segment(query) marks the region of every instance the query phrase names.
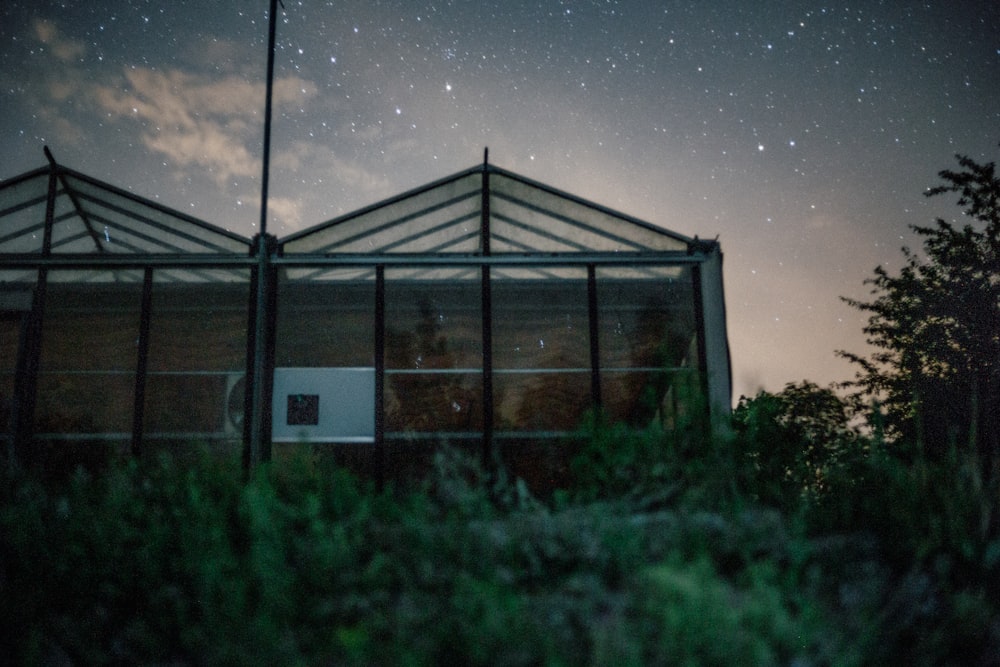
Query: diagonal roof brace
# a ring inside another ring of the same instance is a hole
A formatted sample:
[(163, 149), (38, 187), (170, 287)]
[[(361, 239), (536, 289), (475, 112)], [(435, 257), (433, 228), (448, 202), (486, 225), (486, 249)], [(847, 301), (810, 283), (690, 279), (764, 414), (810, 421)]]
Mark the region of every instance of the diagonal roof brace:
[(52, 170), (56, 173), (62, 185), (70, 199), (77, 214), (84, 224), (90, 237), (94, 242), (98, 252), (102, 253), (106, 252), (106, 248), (102, 244), (100, 236), (96, 231), (91, 221), (81, 205), (79, 199), (70, 186), (55, 159), (52, 153), (48, 147), (44, 145), (43, 150)]

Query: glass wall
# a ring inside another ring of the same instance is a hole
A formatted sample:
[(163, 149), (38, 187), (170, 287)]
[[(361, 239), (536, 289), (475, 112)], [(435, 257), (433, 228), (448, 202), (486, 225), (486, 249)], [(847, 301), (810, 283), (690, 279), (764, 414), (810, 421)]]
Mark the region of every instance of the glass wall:
[(11, 422), (14, 398), (16, 365), (19, 347), (22, 313), (4, 311), (0, 313), (0, 439), (0, 443), (10, 436), (13, 426)]
[(449, 269), (437, 268), (392, 268), (385, 271), (385, 336), (384, 349), (385, 371), (385, 427), (387, 438), (407, 437), (418, 441), (430, 434), (441, 440), (481, 437), (483, 408), (482, 371), (483, 364), (481, 272), (476, 268)]
[(644, 427), (655, 419), (665, 422), (672, 418), (679, 392), (684, 391), (697, 376), (698, 355), (692, 270), (688, 267), (600, 267), (596, 270), (602, 403), (609, 419)]
[(494, 406), (495, 432), (539, 435), (576, 429), (592, 401), (587, 280), (586, 269), (573, 267), (544, 269), (495, 268), (492, 277)]
[[(359, 268), (290, 268), (282, 271), (278, 283), (275, 365), (279, 369), (346, 369), (375, 368), (375, 300), (376, 272), (373, 267)], [(276, 459), (307, 446), (320, 455), (330, 458), (360, 474), (376, 476), (381, 461), (370, 442), (315, 442), (306, 446), (297, 436), (294, 442), (274, 442), (272, 452)], [(356, 411), (358, 405), (374, 405), (374, 388), (370, 397), (348, 396), (350, 408), (339, 406), (325, 417), (334, 422), (345, 416), (343, 410)], [(374, 432), (374, 412), (367, 406), (361, 414), (346, 415), (351, 422), (367, 423)], [(314, 396), (317, 414), (310, 423), (320, 426), (319, 411), (330, 409), (324, 404), (331, 399), (330, 393), (319, 393)], [(343, 424), (323, 422), (322, 428), (338, 434), (343, 431)], [(278, 433), (288, 423), (282, 423), (280, 414), (273, 414), (274, 433)], [(282, 400), (279, 383), (276, 378), (276, 401)], [(353, 386), (339, 390), (348, 394), (358, 388)], [(286, 405), (285, 422), (289, 421)]]
[(279, 367), (374, 367), (374, 347), (375, 269), (371, 268), (351, 269), (291, 269), (279, 278), (275, 365)]
[(5, 445), (12, 437), (15, 426), (13, 422), (15, 397), (16, 366), (18, 358), (22, 325), (24, 313), (5, 310), (0, 313), (0, 446)]
[(43, 439), (84, 438), (125, 441), (131, 437), (142, 294), (143, 272), (130, 271), (49, 271), (43, 322), (35, 415), (35, 433)]
[[(609, 418), (642, 427), (656, 420), (668, 426), (694, 408), (729, 411), (731, 385), (719, 245), (680, 235), (484, 163), (280, 240), (267, 236), (249, 239), (56, 165), (0, 184), (0, 424), (10, 433), (19, 354), (26, 374), (23, 433), (92, 451), (96, 440), (140, 444), (214, 442), (229, 451), (245, 438), (249, 461), (264, 460), (275, 441), (283, 447), (311, 446), (362, 460), (366, 469), (395, 476), (401, 467), (417, 473), (441, 442), (460, 444), (477, 453), (497, 455), (535, 488), (557, 486), (572, 453), (565, 443), (599, 401)], [(247, 360), (263, 371), (274, 365), (274, 398), (245, 430)], [(278, 278), (258, 321), (250, 322), (251, 274)], [(47, 273), (46, 292), (37, 322), (30, 314), (37, 276)], [(251, 327), (267, 331), (249, 350)]]
[(519, 268), (496, 267), (492, 274), (494, 413), (494, 447), (512, 475), (523, 478), (531, 489), (556, 488), (566, 475), (571, 454), (564, 441), (565, 435), (579, 427), (587, 411), (593, 406), (587, 275), (585, 267)]
[(234, 441), (242, 438), (243, 400), (242, 378), (246, 367), (249, 288), (249, 270), (215, 270), (184, 273), (166, 269), (154, 270), (149, 329), (148, 366), (145, 389), (144, 446), (159, 440), (191, 444), (222, 439)]

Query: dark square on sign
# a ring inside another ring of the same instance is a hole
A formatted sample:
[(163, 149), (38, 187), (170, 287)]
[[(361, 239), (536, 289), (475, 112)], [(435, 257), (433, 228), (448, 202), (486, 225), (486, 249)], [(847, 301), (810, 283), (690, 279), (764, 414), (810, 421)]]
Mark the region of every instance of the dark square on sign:
[(314, 394), (293, 394), (288, 396), (287, 411), (287, 425), (318, 425), (319, 409), (319, 396)]

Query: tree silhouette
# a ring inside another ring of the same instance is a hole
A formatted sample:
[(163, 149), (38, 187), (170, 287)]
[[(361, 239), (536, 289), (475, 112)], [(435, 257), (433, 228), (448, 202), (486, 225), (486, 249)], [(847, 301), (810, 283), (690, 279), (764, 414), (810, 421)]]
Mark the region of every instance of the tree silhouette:
[(762, 391), (752, 398), (742, 397), (733, 413), (733, 424), (739, 451), (754, 478), (753, 489), (758, 500), (791, 510), (803, 499), (816, 500), (828, 492), (829, 478), (853, 467), (867, 455), (864, 440), (852, 422), (852, 411), (848, 401), (844, 400), (831, 388), (824, 388), (807, 381), (789, 384), (777, 395)]
[(945, 183), (926, 192), (927, 197), (956, 192), (967, 223), (960, 228), (939, 218), (933, 226), (912, 226), (913, 230), (924, 239), (921, 255), (904, 247), (905, 264), (896, 277), (880, 266), (866, 283), (872, 285), (873, 301), (843, 300), (871, 315), (864, 331), (876, 351), (868, 358), (845, 352), (839, 353), (861, 366), (852, 385), (858, 390), (857, 396), (883, 402), (887, 437), (899, 443), (912, 443), (930, 455), (939, 455), (952, 446), (975, 448), (987, 470), (994, 472), (1000, 450), (1000, 237), (1000, 183), (995, 174), (995, 163), (980, 164), (959, 154), (960, 171), (945, 170), (938, 173)]

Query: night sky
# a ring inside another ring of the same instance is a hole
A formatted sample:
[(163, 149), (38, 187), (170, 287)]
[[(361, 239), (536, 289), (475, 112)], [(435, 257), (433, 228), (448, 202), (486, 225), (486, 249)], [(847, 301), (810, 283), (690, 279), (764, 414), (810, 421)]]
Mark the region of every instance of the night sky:
[[(875, 265), (899, 269), (902, 245), (920, 246), (907, 227), (959, 215), (954, 198), (922, 196), (959, 152), (989, 162), (1000, 153), (1000, 2), (993, 0), (786, 2), (591, 1), (285, 0), (279, 24), (268, 231), (281, 236), (475, 165), (489, 146), (491, 163), (687, 235), (720, 239), (723, 250), (736, 397), (807, 378), (821, 384), (850, 378), (854, 370), (834, 350), (864, 351), (863, 316), (840, 302), (839, 296), (865, 297)], [(268, 0), (219, 2), (7, 0), (0, 9), (0, 179), (46, 165), (41, 146), (48, 145), (60, 163), (249, 237), (258, 225)]]

